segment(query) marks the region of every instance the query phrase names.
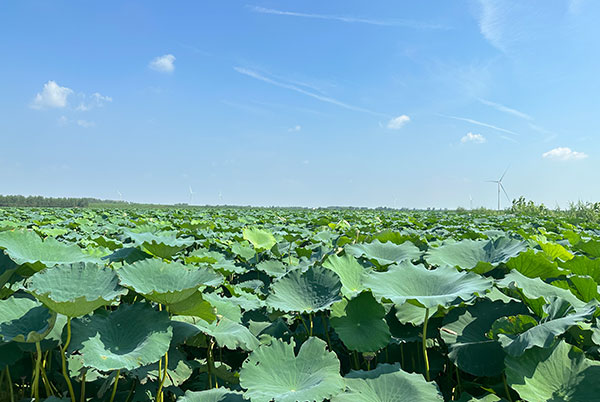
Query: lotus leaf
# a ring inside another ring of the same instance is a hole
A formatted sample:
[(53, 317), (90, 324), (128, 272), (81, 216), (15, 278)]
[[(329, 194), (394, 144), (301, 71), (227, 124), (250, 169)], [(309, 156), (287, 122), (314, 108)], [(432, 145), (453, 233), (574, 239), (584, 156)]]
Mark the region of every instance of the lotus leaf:
[(156, 362), (168, 351), (172, 337), (172, 329), (167, 312), (158, 312), (146, 304), (137, 303), (132, 305), (123, 304), (116, 311), (109, 312), (98, 310), (91, 316), (87, 316), (73, 320), (72, 325), (73, 336), (69, 348), (70, 353), (77, 351), (82, 354), (84, 365), (103, 371), (109, 371), (121, 369), (132, 370), (136, 368)]
[(497, 265), (504, 262), (517, 255), (526, 249), (526, 244), (520, 241), (506, 237), (500, 237), (492, 240), (472, 240), (466, 239), (459, 242), (446, 244), (428, 251), (425, 258), (429, 264), (441, 266), (446, 265), (455, 266), (465, 270), (472, 270), (478, 273), (484, 273), (491, 270)]
[(210, 336), (214, 337), (217, 343), (220, 347), (224, 347), (231, 350), (240, 349), (248, 351), (252, 351), (258, 347), (259, 343), (256, 337), (244, 326), (228, 319), (224, 317), (211, 324), (193, 317), (179, 316), (181, 317), (174, 317), (174, 321), (181, 321), (195, 326), (198, 331)]
[(556, 262), (549, 260), (545, 253), (541, 252), (537, 253), (533, 250), (528, 250), (509, 260), (506, 264), (508, 268), (516, 270), (521, 273), (521, 274), (530, 278), (536, 278), (545, 279), (558, 277), (566, 272), (559, 270)]
[(33, 275), (26, 282), (27, 291), (33, 295), (51, 309), (56, 312), (70, 317), (79, 317), (90, 313), (99, 307), (111, 304), (121, 296), (127, 293), (127, 290), (119, 285), (117, 276), (113, 270), (96, 264), (82, 262), (48, 268)]
[(416, 265), (406, 262), (401, 264), (391, 266), (389, 270), (383, 273), (373, 272), (366, 275), (365, 286), (371, 289), (374, 295), (380, 300), (384, 298), (389, 299), (396, 304), (400, 305), (409, 300), (415, 300), (426, 308), (434, 308), (451, 305), (458, 300), (470, 300), (477, 295), (483, 295), (492, 285), (491, 281), (474, 273), (460, 272), (453, 268), (444, 266), (433, 270), (428, 270), (422, 264)]
[(339, 277), (331, 270), (320, 267), (315, 267), (303, 273), (298, 269), (290, 272), (272, 284), (270, 293), (266, 300), (267, 305), (272, 308), (287, 312), (298, 312), (305, 313), (326, 310), (334, 303), (341, 300), (340, 292), (342, 287)]
[(79, 262), (99, 262), (99, 259), (85, 254), (81, 248), (75, 244), (69, 244), (63, 243), (53, 238), (48, 238), (43, 241), (38, 235), (31, 231), (21, 231), (0, 232), (0, 249), (5, 249), (5, 253), (16, 263), (20, 265), (26, 264), (35, 271), (39, 271), (46, 267), (50, 267), (55, 265)]
[(376, 352), (386, 346), (389, 342), (391, 338), (390, 330), (384, 318), (386, 313), (384, 307), (376, 301), (370, 293), (364, 293), (347, 302), (340, 315), (333, 316), (330, 320), (331, 325), (335, 330), (344, 344), (348, 349), (360, 352)]
[(501, 374), (504, 369), (504, 358), (505, 354), (500, 343), (486, 336), (495, 321), (499, 318), (528, 312), (526, 308), (522, 303), (513, 302), (505, 303), (499, 301), (481, 300), (474, 305), (463, 308), (453, 309), (444, 319), (444, 323), (440, 333), (449, 350), (449, 358), (462, 370), (475, 376), (493, 376)]
[(230, 390), (226, 388), (221, 387), (219, 388), (194, 392), (190, 391), (186, 391), (185, 395), (177, 400), (179, 402), (243, 402), (247, 400), (243, 398), (243, 394), (240, 392)]
[(334, 255), (328, 257), (323, 264), (323, 267), (330, 269), (338, 275), (342, 284), (342, 293), (346, 298), (351, 299), (365, 290), (363, 283), (363, 274), (365, 270), (352, 255), (347, 254), (341, 257)]
[(207, 268), (187, 266), (177, 262), (170, 263), (155, 259), (146, 259), (123, 267), (117, 271), (121, 284), (132, 289), (152, 301), (166, 305), (178, 303), (185, 300), (196, 292), (201, 285), (212, 286), (219, 286), (223, 280), (222, 276)]
[(406, 401), (417, 402), (424, 402), (445, 401), (436, 384), (425, 380), (422, 375), (408, 373), (400, 369), (400, 364), (381, 364), (371, 371), (352, 371), (345, 377), (346, 391), (332, 398), (332, 402), (402, 402)]
[(343, 390), (344, 382), (339, 373), (340, 369), (340, 363), (335, 353), (327, 351), (325, 342), (315, 337), (311, 337), (301, 345), (297, 356), (294, 355), (294, 342), (286, 343), (280, 340), (273, 340), (270, 345), (263, 345), (251, 353), (247, 360), (243, 364), (240, 373), (240, 385), (247, 390), (243, 395), (255, 402), (268, 402), (273, 400), (277, 402), (322, 401), (338, 394)]
[(600, 393), (600, 362), (587, 359), (582, 351), (562, 341), (558, 341), (553, 347), (545, 349), (534, 347), (518, 357), (506, 357), (506, 375), (508, 384), (526, 401), (545, 402), (543, 401), (554, 402), (562, 401), (569, 402), (588, 402), (597, 400)]
[(357, 258), (363, 256), (369, 260), (377, 262), (379, 265), (384, 266), (418, 258), (421, 254), (421, 252), (414, 244), (409, 241), (406, 241), (400, 245), (390, 242), (381, 243), (378, 239), (370, 243), (353, 244), (345, 246), (346, 252)]
[(52, 312), (48, 308), (38, 301), (34, 299), (13, 296), (5, 300), (0, 300), (0, 340), (7, 342), (11, 341), (29, 343), (34, 343), (42, 341), (52, 329), (56, 320), (56, 313)]
[(130, 238), (145, 251), (155, 256), (166, 259), (170, 259), (174, 255), (180, 251), (188, 247), (194, 243), (193, 239), (180, 238), (176, 237), (176, 232), (164, 232), (156, 234), (147, 232), (143, 233), (126, 232), (125, 234)]
[(271, 249), (277, 242), (273, 234), (265, 230), (256, 228), (245, 228), (243, 231), (243, 238), (249, 241), (254, 247), (258, 252), (263, 251)]

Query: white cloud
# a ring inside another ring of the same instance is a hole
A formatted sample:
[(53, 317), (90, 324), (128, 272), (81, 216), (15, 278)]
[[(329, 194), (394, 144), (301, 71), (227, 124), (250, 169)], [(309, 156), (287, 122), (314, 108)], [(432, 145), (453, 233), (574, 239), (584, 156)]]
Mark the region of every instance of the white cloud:
[(302, 127), (299, 125), (297, 125), (293, 127), (288, 129), (289, 132), (297, 132), (301, 131)]
[(579, 160), (584, 159), (588, 157), (588, 155), (582, 152), (574, 151), (567, 147), (558, 147), (542, 154), (542, 157), (548, 159), (552, 159), (565, 161), (570, 160)]
[(80, 119), (76, 121), (77, 125), (84, 128), (89, 128), (95, 126), (95, 123), (90, 121)]
[(68, 102), (68, 97), (74, 92), (69, 88), (60, 86), (54, 81), (50, 79), (44, 86), (41, 92), (37, 93), (31, 105), (30, 106), (35, 109), (56, 108), (63, 108), (67, 106)]
[(174, 71), (175, 67), (174, 63), (176, 59), (174, 55), (170, 54), (165, 55), (154, 58), (150, 63), (149, 66), (153, 70), (166, 73), (170, 73)]
[(410, 117), (406, 115), (400, 115), (400, 116), (393, 118), (388, 122), (387, 127), (388, 129), (392, 129), (397, 130), (401, 128), (407, 123), (410, 121)]
[(112, 102), (113, 99), (111, 97), (102, 95), (98, 92), (94, 92), (91, 96), (87, 97), (83, 94), (81, 95), (84, 99), (76, 109), (76, 110), (81, 111), (88, 111), (94, 108), (99, 107), (103, 107), (107, 103)]
[(486, 138), (483, 135), (479, 134), (473, 134), (472, 132), (468, 132), (466, 135), (461, 138), (461, 143), (465, 143), (470, 142), (477, 143), (481, 144), (486, 142)]

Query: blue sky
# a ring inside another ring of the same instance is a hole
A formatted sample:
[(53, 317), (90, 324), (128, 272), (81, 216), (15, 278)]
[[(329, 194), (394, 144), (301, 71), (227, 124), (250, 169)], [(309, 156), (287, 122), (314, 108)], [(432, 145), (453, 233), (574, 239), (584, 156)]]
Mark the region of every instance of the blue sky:
[(317, 206), (338, 205), (454, 208), (460, 206), (496, 206), (496, 186), (486, 181), (496, 179), (509, 167), (503, 182), (511, 199), (521, 195), (552, 207), (577, 200), (600, 201), (597, 177), (600, 166), (598, 50), (600, 3), (591, 0), (551, 1), (269, 1), (169, 2), (159, 1), (21, 1), (4, 2), (0, 16), (0, 194), (39, 194), (49, 196), (88, 196), (144, 202), (189, 202), (191, 186), (194, 204), (289, 205)]

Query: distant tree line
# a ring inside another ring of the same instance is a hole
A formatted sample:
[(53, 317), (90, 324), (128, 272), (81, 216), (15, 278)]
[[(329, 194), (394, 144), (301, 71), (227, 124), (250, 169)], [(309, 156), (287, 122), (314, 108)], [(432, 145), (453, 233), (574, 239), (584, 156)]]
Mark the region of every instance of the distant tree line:
[[(0, 195), (0, 207), (58, 207), (67, 208), (78, 207), (82, 208), (90, 206), (90, 204), (102, 203), (108, 201), (91, 198), (84, 198), (64, 197), (56, 198), (52, 197), (34, 196), (10, 195)], [(128, 203), (124, 201), (112, 201), (111, 199), (110, 204), (118, 204), (127, 205)]]

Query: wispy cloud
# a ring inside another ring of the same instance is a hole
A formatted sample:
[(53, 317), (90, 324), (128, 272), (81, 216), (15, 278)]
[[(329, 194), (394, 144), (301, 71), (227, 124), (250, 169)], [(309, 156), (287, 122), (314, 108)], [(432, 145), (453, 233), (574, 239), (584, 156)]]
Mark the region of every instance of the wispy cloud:
[(573, 160), (579, 160), (584, 159), (588, 157), (588, 155), (582, 152), (574, 151), (567, 147), (558, 147), (542, 154), (542, 157), (546, 159), (551, 159), (564, 161)]
[(88, 97), (84, 94), (79, 94), (83, 99), (79, 106), (75, 110), (82, 111), (88, 111), (94, 108), (102, 107), (107, 103), (112, 102), (112, 97), (106, 96), (97, 92)]
[(259, 13), (286, 16), (306, 18), (337, 21), (348, 23), (357, 23), (381, 26), (393, 26), (420, 29), (448, 29), (446, 26), (438, 24), (402, 19), (386, 19), (388, 20), (364, 18), (340, 15), (330, 15), (289, 11), (280, 10), (255, 6), (247, 6), (253, 11)]
[(525, 113), (501, 104), (487, 100), (483, 99), (478, 99), (479, 102), (485, 105), (492, 107), (497, 110), (527, 120), (533, 120), (533, 118)]
[(410, 117), (407, 115), (401, 115), (394, 118), (390, 119), (388, 123), (387, 124), (387, 128), (390, 129), (397, 130), (401, 128), (410, 121)]
[(479, 144), (487, 142), (484, 136), (480, 134), (475, 134), (469, 131), (466, 135), (461, 138), (461, 143), (466, 143), (470, 142)]
[(323, 102), (332, 104), (346, 109), (370, 114), (378, 116), (384, 116), (389, 117), (385, 114), (381, 113), (345, 103), (333, 98), (312, 92), (299, 87), (299, 86), (289, 83), (275, 80), (255, 71), (241, 67), (235, 66), (234, 70), (239, 73), (250, 77), (279, 87), (297, 92), (306, 96), (308, 96)]
[(295, 126), (288, 129), (289, 132), (297, 132), (301, 131), (302, 127), (299, 125), (295, 125)]
[(478, 121), (473, 119), (455, 116), (447, 115), (440, 114), (440, 116), (444, 117), (461, 121), (463, 121), (476, 125), (492, 129), (501, 132), (507, 133), (512, 135), (516, 135), (518, 136), (519, 134), (513, 131), (496, 126), (486, 123)]

